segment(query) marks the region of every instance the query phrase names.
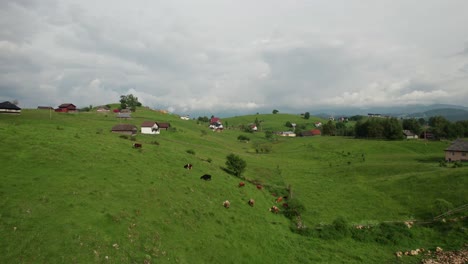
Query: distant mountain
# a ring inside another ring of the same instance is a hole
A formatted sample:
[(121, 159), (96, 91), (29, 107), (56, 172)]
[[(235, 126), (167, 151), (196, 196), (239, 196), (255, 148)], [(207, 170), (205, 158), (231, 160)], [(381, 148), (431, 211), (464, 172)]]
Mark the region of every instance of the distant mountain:
[(394, 107), (380, 107), (358, 108), (336, 108), (320, 109), (314, 112), (311, 112), (312, 115), (324, 118), (327, 118), (331, 116), (335, 117), (359, 115), (366, 115), (369, 113), (385, 115), (406, 118), (404, 117), (415, 118), (428, 118), (432, 116), (442, 116), (451, 121), (468, 120), (468, 107), (455, 105), (439, 104), (435, 104), (433, 105), (410, 105)]
[(453, 122), (456, 121), (464, 120), (468, 120), (468, 112), (467, 110), (451, 108), (443, 108), (439, 109), (435, 109), (423, 112), (424, 113), (413, 113), (408, 115), (408, 117), (421, 118), (421, 117), (426, 119), (433, 116), (442, 116), (449, 120)]

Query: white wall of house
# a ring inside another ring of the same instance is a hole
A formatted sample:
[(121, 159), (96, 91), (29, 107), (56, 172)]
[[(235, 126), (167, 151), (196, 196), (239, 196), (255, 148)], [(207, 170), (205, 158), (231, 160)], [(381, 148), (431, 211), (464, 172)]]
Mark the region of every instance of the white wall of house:
[(159, 130), (157, 125), (156, 124), (152, 127), (141, 127), (141, 133), (144, 134), (160, 134), (160, 130)]

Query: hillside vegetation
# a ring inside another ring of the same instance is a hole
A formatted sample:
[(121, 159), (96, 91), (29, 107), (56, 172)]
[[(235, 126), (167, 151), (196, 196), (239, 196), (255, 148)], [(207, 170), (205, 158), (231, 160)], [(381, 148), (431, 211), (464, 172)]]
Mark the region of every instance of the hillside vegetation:
[[(394, 252), (419, 248), (434, 250), (438, 246), (446, 250), (462, 248), (468, 240), (466, 212), (450, 215), (445, 222), (432, 222), (434, 217), (451, 209), (468, 204), (468, 165), (456, 168), (438, 166), (444, 156), (443, 151), (451, 142), (361, 140), (343, 137), (265, 138), (265, 130), (290, 130), (283, 125), (288, 121), (309, 126), (321, 119), (313, 117), (307, 120), (295, 115), (277, 114), (243, 116), (223, 119), (229, 128), (219, 133), (209, 130), (208, 125), (194, 120), (181, 120), (177, 115), (165, 114), (139, 107), (130, 120), (117, 120), (113, 113), (82, 112), (74, 114), (57, 113), (41, 110), (23, 110), (21, 115), (0, 115), (0, 234), (0, 263), (418, 263), (422, 256), (396, 258)], [(135, 140), (110, 132), (112, 126), (121, 123), (140, 124), (147, 120), (171, 123), (171, 129), (161, 131), (161, 135), (137, 135)], [(240, 179), (228, 173), (225, 167), (226, 157), (232, 153), (246, 160), (247, 168)], [(239, 127), (253, 122), (261, 119), (261, 132), (244, 133)], [(289, 204), (289, 209), (274, 200), (280, 196), (289, 196), (283, 202)], [(274, 205), (280, 207), (280, 214), (275, 214), (267, 210)], [(212, 181), (204, 181), (199, 178), (206, 173), (212, 175)], [(410, 230), (402, 222), (414, 221), (414, 225)], [(132, 147), (133, 142), (142, 143), (140, 150)], [(182, 168), (187, 163), (193, 164), (192, 171)], [(256, 199), (253, 208), (247, 204), (248, 199)], [(230, 209), (223, 207), (224, 200), (230, 200)], [(238, 141), (239, 135), (243, 135), (250, 140)], [(246, 187), (237, 187), (240, 181), (246, 182)], [(366, 226), (362, 231), (354, 226)]]

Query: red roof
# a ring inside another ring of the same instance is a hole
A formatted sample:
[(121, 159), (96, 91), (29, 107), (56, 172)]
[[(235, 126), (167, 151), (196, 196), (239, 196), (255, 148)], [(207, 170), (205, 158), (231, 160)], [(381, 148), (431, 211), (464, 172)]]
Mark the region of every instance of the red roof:
[(312, 135), (321, 135), (321, 131), (318, 129), (315, 129), (311, 130)]

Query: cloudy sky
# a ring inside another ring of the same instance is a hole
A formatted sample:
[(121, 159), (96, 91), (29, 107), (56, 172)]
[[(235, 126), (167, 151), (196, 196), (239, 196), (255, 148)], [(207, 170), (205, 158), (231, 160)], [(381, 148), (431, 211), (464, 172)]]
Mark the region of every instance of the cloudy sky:
[(22, 108), (35, 108), (39, 105), (57, 106), (62, 103), (73, 103), (79, 107), (119, 102), (120, 95), (133, 94), (146, 106), (182, 114), (224, 111), (252, 113), (277, 109), (281, 112), (306, 111), (328, 106), (352, 106), (361, 107), (445, 103), (468, 106), (468, 0), (285, 0), (281, 1), (271, 0), (173, 0), (169, 1), (149, 0), (120, 1), (94, 0), (1, 0), (0, 5), (0, 101), (17, 100)]

